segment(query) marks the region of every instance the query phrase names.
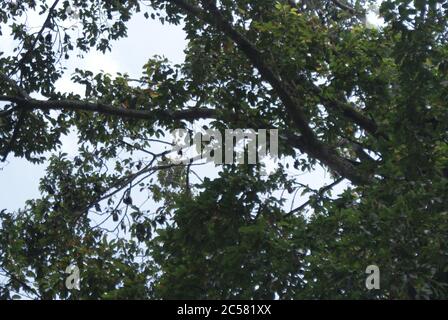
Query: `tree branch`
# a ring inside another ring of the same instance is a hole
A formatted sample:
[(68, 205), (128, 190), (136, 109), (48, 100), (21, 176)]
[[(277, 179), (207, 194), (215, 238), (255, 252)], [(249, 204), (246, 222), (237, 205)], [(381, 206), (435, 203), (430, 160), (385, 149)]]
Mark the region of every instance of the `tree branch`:
[(364, 15), (362, 12), (358, 12), (357, 10), (341, 1), (337, 0), (332, 0), (332, 1), (335, 5), (337, 7), (361, 19), (365, 18), (364, 17)]
[(346, 118), (351, 120), (361, 128), (373, 136), (376, 137), (382, 135), (378, 133), (378, 127), (374, 120), (367, 117), (355, 109), (346, 102), (342, 102), (338, 100), (325, 97), (321, 88), (305, 79), (300, 79), (304, 82), (308, 84), (311, 91), (319, 98), (321, 103), (329, 110), (337, 110)]
[(167, 110), (141, 110), (129, 109), (122, 107), (116, 107), (111, 105), (100, 103), (96, 103), (74, 100), (46, 100), (28, 99), (12, 96), (0, 96), (0, 101), (9, 101), (17, 104), (17, 108), (22, 109), (27, 109), (31, 110), (35, 109), (44, 110), (63, 110), (80, 111), (95, 112), (106, 115), (117, 116), (124, 118), (147, 120), (153, 119), (158, 116), (164, 117), (162, 116), (168, 117), (174, 120), (185, 120), (190, 121), (200, 119), (214, 118), (217, 110), (206, 108), (193, 108), (173, 111)]
[(48, 14), (41, 28), (38, 32), (33, 42), (30, 47), (27, 51), (19, 61), (16, 66), (9, 74), (10, 77), (13, 74), (19, 69), (21, 65), (29, 59), (35, 48), (37, 43), (45, 30), (50, 24), (53, 17), (54, 10), (55, 10), (60, 0), (56, 0), (52, 5), (49, 10)]
[(8, 116), (15, 112), (17, 109), (13, 107), (13, 108), (8, 109), (1, 111), (0, 112), (0, 118), (3, 118)]
[[(320, 197), (328, 191), (332, 189), (344, 180), (344, 178), (339, 178), (332, 183), (328, 185), (323, 187), (317, 191), (317, 195)], [(292, 210), (284, 216), (287, 217), (288, 217), (296, 213), (301, 211), (311, 204), (312, 200), (313, 199), (310, 199), (298, 207)]]

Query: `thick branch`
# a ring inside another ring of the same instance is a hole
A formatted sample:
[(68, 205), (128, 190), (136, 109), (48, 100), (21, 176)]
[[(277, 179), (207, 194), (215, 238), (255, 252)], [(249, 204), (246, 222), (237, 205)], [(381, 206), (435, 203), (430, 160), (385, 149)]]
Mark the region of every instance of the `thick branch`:
[(211, 118), (214, 117), (216, 112), (214, 109), (202, 108), (194, 108), (174, 111), (164, 110), (137, 110), (120, 107), (115, 107), (110, 105), (99, 103), (95, 103), (73, 100), (48, 100), (24, 99), (19, 97), (9, 96), (0, 96), (0, 101), (7, 101), (16, 103), (18, 108), (46, 110), (67, 110), (78, 111), (97, 112), (106, 115), (118, 116), (124, 118), (147, 120), (154, 119), (156, 115), (169, 117), (170, 119), (177, 120), (191, 120)]

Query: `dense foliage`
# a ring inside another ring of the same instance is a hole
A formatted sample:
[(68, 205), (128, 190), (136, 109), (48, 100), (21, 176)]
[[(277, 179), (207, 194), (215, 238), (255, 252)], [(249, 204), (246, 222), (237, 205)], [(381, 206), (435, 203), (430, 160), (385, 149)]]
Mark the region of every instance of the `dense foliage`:
[[(448, 0), (383, 1), (379, 12), (385, 21), (381, 28), (367, 28), (364, 20), (367, 8), (376, 1), (184, 0), (139, 0), (83, 1), (5, 0), (0, 2), (0, 33), (12, 32), (17, 47), (13, 54), (0, 53), (0, 150), (2, 162), (21, 156), (34, 163), (47, 163), (47, 174), (40, 181), (41, 198), (28, 201), (17, 213), (5, 208), (0, 215), (0, 297), (7, 299), (21, 295), (45, 299), (170, 298), (333, 298), (420, 299), (448, 298), (448, 143), (448, 44)], [(223, 165), (218, 178), (191, 183), (195, 165), (173, 165), (166, 161), (166, 154), (153, 148), (169, 129), (184, 128), (198, 120), (219, 131), (227, 128), (280, 129), (279, 157), (293, 159), (293, 167), (280, 166), (274, 174), (263, 177), (261, 165)], [(78, 70), (71, 80), (85, 86), (84, 96), (56, 90), (55, 83), (64, 73), (64, 62), (79, 53), (114, 50), (112, 41), (127, 37), (127, 22), (136, 14), (184, 27), (188, 42), (184, 64), (174, 65), (160, 57), (149, 57), (140, 78)], [(315, 170), (319, 164), (326, 168), (335, 182), (316, 191), (301, 183), (300, 173)], [(78, 135), (79, 154), (73, 158), (60, 152), (61, 137), (74, 130)], [(75, 263), (81, 271), (81, 290), (67, 290), (65, 269)], [(381, 289), (366, 290), (366, 266), (374, 264), (381, 269)], [(285, 196), (277, 196), (277, 190), (285, 190), (285, 194), (310, 196), (307, 202), (290, 211), (285, 205)], [(25, 15), (36, 10), (43, 17), (41, 30), (27, 28)], [(65, 24), (70, 18), (68, 7), (77, 9), (77, 32)], [(350, 182), (343, 194), (331, 195), (331, 188), (341, 181)], [(156, 204), (149, 209), (134, 202), (142, 193)], [(104, 219), (112, 231), (97, 222)]]

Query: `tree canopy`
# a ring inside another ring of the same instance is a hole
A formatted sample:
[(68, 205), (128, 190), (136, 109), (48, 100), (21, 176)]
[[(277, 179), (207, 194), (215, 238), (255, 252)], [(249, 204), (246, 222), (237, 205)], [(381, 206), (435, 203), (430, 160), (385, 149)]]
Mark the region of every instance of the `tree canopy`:
[[(0, 33), (11, 33), (16, 47), (13, 53), (0, 52), (0, 161), (22, 157), (33, 163), (46, 163), (46, 172), (39, 185), (41, 197), (30, 200), (18, 211), (0, 207), (0, 297), (7, 299), (21, 295), (44, 299), (215, 299), (323, 299), (435, 299), (448, 297), (448, 215), (446, 195), (448, 191), (448, 27), (448, 0), (384, 0), (379, 8), (385, 24), (378, 29), (365, 26), (366, 10), (377, 1), (185, 0), (83, 0), (36, 0), (4, 1), (0, 5)], [(274, 173), (265, 177), (262, 165), (222, 165), (218, 178), (191, 183), (196, 164), (175, 165), (167, 161), (167, 153), (155, 147), (169, 130), (187, 128), (194, 122), (221, 131), (231, 128), (279, 129), (279, 158), (292, 160), (292, 167), (280, 164)], [(138, 13), (166, 24), (182, 25), (188, 41), (183, 64), (174, 64), (162, 57), (149, 57), (137, 80), (124, 72), (116, 75), (77, 69), (71, 80), (85, 87), (85, 95), (58, 91), (54, 83), (64, 75), (64, 62), (94, 50), (99, 54), (112, 50), (114, 42), (127, 37), (127, 23)], [(316, 190), (301, 182), (300, 173), (314, 171), (320, 165), (328, 171), (333, 182)], [(79, 267), (82, 281), (80, 290), (70, 290), (65, 286), (66, 268), (73, 263)], [(78, 139), (78, 155), (73, 158), (61, 152), (61, 138), (74, 130)], [(365, 268), (376, 264), (381, 271), (381, 289), (367, 291)], [(278, 190), (290, 195), (308, 195), (308, 202), (286, 209), (284, 194), (276, 196)], [(26, 15), (36, 11), (44, 21), (38, 30), (27, 27)], [(134, 202), (138, 193), (157, 204), (148, 209)], [(330, 191), (342, 181), (348, 182), (343, 193), (336, 195)], [(77, 31), (66, 25), (76, 7)], [(97, 220), (113, 226), (111, 231)]]

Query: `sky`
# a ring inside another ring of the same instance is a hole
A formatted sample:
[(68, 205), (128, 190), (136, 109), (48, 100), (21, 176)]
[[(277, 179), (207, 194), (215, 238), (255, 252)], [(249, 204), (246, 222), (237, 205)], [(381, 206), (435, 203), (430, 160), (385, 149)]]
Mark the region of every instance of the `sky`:
[[(181, 63), (184, 59), (183, 51), (187, 44), (182, 26), (175, 26), (167, 24), (163, 25), (158, 20), (145, 19), (142, 14), (136, 14), (128, 24), (128, 37), (113, 43), (112, 51), (105, 54), (93, 51), (85, 55), (83, 59), (72, 59), (66, 64), (67, 70), (63, 78), (57, 82), (57, 88), (62, 91), (70, 91), (82, 94), (83, 88), (74, 84), (69, 80), (75, 67), (96, 72), (104, 71), (111, 74), (118, 72), (129, 74), (136, 77), (140, 76), (142, 67), (151, 56), (158, 55), (163, 56), (173, 63)], [(16, 210), (24, 207), (25, 201), (31, 199), (39, 197), (38, 186), (39, 180), (45, 173), (45, 165), (33, 165), (25, 160), (9, 156), (7, 163), (0, 163), (0, 209), (7, 208), (11, 210)], [(314, 173), (301, 175), (300, 179), (301, 183), (307, 183), (314, 188), (318, 188), (330, 182), (329, 174), (319, 167)], [(77, 147), (76, 134), (72, 134), (63, 138), (62, 151), (72, 155), (76, 153)], [(14, 44), (6, 32), (0, 38), (0, 51), (7, 52), (11, 51)], [(42, 18), (32, 13), (29, 17), (29, 27), (39, 28), (42, 22)], [(211, 165), (200, 170), (200, 176), (216, 176), (216, 170)], [(382, 23), (377, 16), (369, 13), (368, 22), (378, 25)], [(342, 184), (337, 190), (342, 191), (347, 184)], [(296, 199), (297, 206), (305, 200)], [(286, 205), (291, 206), (291, 196)], [(276, 195), (280, 197), (280, 192)]]

